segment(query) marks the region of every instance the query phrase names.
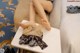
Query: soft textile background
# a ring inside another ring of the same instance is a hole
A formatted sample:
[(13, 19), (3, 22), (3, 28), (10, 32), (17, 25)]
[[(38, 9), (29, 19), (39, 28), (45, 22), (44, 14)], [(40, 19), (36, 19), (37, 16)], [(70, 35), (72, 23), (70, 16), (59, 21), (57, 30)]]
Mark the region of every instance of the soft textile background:
[(51, 26), (56, 27), (54, 28), (59, 28), (60, 26), (61, 14), (61, 2), (63, 1), (59, 0), (54, 0), (53, 5), (53, 9), (50, 16), (50, 20)]
[[(13, 23), (14, 25), (13, 18), (14, 14), (14, 10), (12, 10), (16, 8), (17, 7), (15, 7), (17, 3), (17, 0), (13, 0), (12, 4), (10, 5), (8, 5), (9, 0), (5, 0), (4, 2), (4, 0), (0, 0), (0, 14), (3, 14), (5, 17), (0, 16), (0, 42), (4, 41), (2, 40), (10, 39), (13, 35), (14, 37)], [(9, 9), (10, 8), (11, 8), (13, 9)], [(3, 32), (5, 33), (2, 33)]]
[(16, 10), (17, 0), (11, 0), (13, 1), (7, 0), (0, 0), (0, 48), (2, 43), (5, 44), (6, 43), (10, 43), (10, 41), (13, 37), (15, 33), (14, 30), (14, 20), (13, 19), (15, 8)]
[[(56, 0), (55, 4), (57, 5), (54, 5), (54, 10), (52, 11), (50, 21), (52, 26), (58, 28), (60, 27), (61, 35), (61, 41), (62, 45), (61, 43), (62, 49), (62, 53), (80, 53), (80, 13), (78, 14), (70, 14), (66, 13), (67, 7), (67, 6), (71, 5), (76, 6), (80, 6), (80, 2), (67, 2), (67, 0)], [(61, 3), (63, 5), (58, 5)], [(62, 10), (59, 9), (62, 8)], [(77, 0), (75, 0), (75, 1), (76, 1)], [(62, 16), (59, 16), (60, 15)]]
[[(76, 14), (70, 14), (66, 12), (67, 8), (67, 6), (73, 5), (74, 6), (80, 6), (80, 2), (67, 2), (67, 0), (62, 0), (62, 14), (61, 25), (60, 30), (61, 28), (61, 33), (62, 47), (62, 52), (65, 53), (80, 53), (80, 13)], [(76, 1), (77, 0), (75, 0), (75, 1)]]

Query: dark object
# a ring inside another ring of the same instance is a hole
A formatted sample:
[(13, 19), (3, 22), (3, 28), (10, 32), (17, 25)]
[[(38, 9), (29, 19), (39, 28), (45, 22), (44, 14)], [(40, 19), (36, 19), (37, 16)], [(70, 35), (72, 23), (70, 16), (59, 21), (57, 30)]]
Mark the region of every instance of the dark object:
[(51, 0), (52, 3), (55, 1)]
[[(47, 47), (47, 45), (42, 39), (42, 37), (40, 37), (33, 35), (27, 35), (29, 36), (25, 35), (22, 35), (20, 38), (19, 44), (23, 45), (21, 44), (27, 45), (31, 46), (29, 47), (40, 46), (41, 49), (43, 49)], [(43, 35), (42, 34), (42, 36), (43, 36)]]
[(4, 45), (3, 49), (6, 50), (8, 47), (9, 49), (11, 48), (7, 45)]
[(46, 48), (48, 46), (42, 39), (37, 36), (35, 36), (35, 39), (37, 43), (41, 48), (42, 49)]
[(67, 13), (76, 14), (76, 13), (80, 13), (80, 6), (75, 6), (69, 5), (71, 6), (67, 6)]
[(27, 44), (32, 47), (35, 46), (37, 46), (37, 44), (35, 40), (34, 41), (34, 36), (33, 35), (25, 36), (27, 35), (22, 35), (20, 38), (19, 44)]
[(9, 47), (11, 46), (6, 45), (2, 48), (5, 50), (4, 53), (16, 53), (14, 49), (12, 48)]
[(11, 52), (10, 48), (6, 48), (4, 53), (11, 53)]
[(16, 53), (14, 49), (12, 47), (11, 49), (11, 53)]

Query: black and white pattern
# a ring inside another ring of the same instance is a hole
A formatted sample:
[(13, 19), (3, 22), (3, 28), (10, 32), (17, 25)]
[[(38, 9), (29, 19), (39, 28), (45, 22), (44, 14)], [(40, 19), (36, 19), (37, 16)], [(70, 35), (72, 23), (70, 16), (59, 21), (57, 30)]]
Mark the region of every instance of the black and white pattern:
[(71, 6), (67, 6), (67, 13), (76, 14), (76, 13), (80, 13), (80, 6), (75, 6), (69, 5)]

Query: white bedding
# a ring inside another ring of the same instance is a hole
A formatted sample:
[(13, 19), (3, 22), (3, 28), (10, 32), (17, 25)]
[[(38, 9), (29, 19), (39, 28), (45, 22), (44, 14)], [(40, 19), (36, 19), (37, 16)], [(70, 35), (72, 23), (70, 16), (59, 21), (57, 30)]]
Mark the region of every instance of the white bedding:
[[(52, 26), (58, 28), (59, 28), (60, 25), (61, 35), (61, 41), (62, 45), (61, 43), (62, 49), (62, 53), (80, 53), (80, 13), (78, 14), (70, 14), (66, 13), (67, 7), (67, 6), (72, 5), (76, 6), (76, 5), (80, 6), (80, 2), (67, 2), (67, 0), (56, 0), (54, 7), (54, 10), (52, 11), (50, 21)], [(61, 20), (61, 25), (60, 23)], [(62, 2), (62, 6), (61, 4)], [(61, 9), (62, 7), (62, 11)]]
[(61, 32), (62, 46), (62, 52), (65, 53), (80, 53), (80, 13), (78, 14), (70, 14), (66, 13), (66, 9), (68, 9), (66, 7), (70, 5), (76, 6), (76, 5), (80, 6), (80, 2), (67, 2), (67, 0), (62, 0), (62, 14), (61, 27), (60, 26)]

